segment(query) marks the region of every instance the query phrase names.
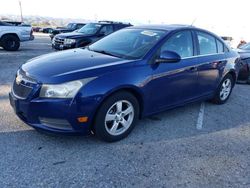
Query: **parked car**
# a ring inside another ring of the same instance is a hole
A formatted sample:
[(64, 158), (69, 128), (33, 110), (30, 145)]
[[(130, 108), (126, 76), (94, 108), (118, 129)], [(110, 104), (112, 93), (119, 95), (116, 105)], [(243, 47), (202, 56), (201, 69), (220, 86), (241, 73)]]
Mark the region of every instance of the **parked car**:
[(52, 39), (53, 39), (55, 35), (62, 33), (66, 33), (75, 31), (76, 30), (80, 29), (85, 25), (87, 24), (85, 23), (69, 23), (66, 28), (61, 27), (53, 30), (50, 36), (51, 38)]
[(240, 55), (241, 59), (241, 66), (238, 79), (238, 83), (239, 82), (243, 83), (242, 82), (250, 84), (250, 43), (248, 43), (244, 45), (237, 49), (237, 51)]
[(75, 32), (67, 33), (56, 35), (52, 41), (52, 48), (56, 49), (57, 50), (62, 50), (81, 47), (84, 47), (116, 31), (126, 27), (131, 26), (131, 24), (127, 23), (116, 22), (108, 21), (101, 21), (97, 23), (89, 23), (82, 27), (82, 28)]
[(52, 33), (53, 32), (53, 28), (47, 27), (39, 29), (39, 32), (46, 33)]
[(238, 75), (239, 57), (238, 53), (228, 48), (221, 38), (207, 31), (189, 26), (174, 25), (160, 26), (149, 25), (125, 28), (106, 37), (85, 48), (81, 48), (48, 54), (31, 60), (21, 66), (17, 73), (10, 95), (10, 102), (18, 117), (29, 125), (39, 130), (68, 134), (77, 133), (88, 134), (93, 133), (100, 139), (110, 142), (117, 141), (126, 137), (133, 129), (138, 119), (147, 116), (169, 109), (197, 101), (211, 100), (215, 103), (222, 104), (228, 100)]
[(16, 26), (12, 24), (0, 21), (0, 46), (4, 48), (5, 50), (10, 51), (14, 51), (18, 50), (20, 46), (20, 42), (29, 41), (34, 39), (33, 32), (31, 26), (25, 25), (20, 25)]
[(33, 31), (36, 32), (40, 32), (38, 31), (42, 28), (40, 27), (32, 27)]

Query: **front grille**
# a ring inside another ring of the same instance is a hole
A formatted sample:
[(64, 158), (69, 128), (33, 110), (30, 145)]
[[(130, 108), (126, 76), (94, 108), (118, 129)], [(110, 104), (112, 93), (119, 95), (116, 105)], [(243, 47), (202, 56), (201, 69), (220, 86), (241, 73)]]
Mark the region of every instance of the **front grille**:
[(15, 96), (22, 99), (26, 99), (29, 96), (33, 89), (34, 84), (36, 84), (36, 82), (34, 78), (28, 77), (24, 71), (20, 69), (17, 73), (16, 79), (15, 80), (13, 84), (12, 91)]
[(57, 45), (63, 45), (64, 43), (64, 39), (59, 38), (55, 37), (54, 43)]
[(16, 83), (16, 80), (13, 85), (13, 92), (15, 96), (19, 98), (26, 99), (29, 95), (31, 92), (33, 88), (22, 84), (21, 83), (19, 84)]

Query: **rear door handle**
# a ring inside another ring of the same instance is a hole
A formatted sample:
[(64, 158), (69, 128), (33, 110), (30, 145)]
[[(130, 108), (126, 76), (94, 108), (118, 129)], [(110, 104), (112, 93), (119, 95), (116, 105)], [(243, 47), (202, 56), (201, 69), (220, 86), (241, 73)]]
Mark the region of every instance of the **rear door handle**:
[(187, 70), (191, 72), (194, 72), (198, 70), (199, 69), (195, 66), (191, 67), (190, 66)]

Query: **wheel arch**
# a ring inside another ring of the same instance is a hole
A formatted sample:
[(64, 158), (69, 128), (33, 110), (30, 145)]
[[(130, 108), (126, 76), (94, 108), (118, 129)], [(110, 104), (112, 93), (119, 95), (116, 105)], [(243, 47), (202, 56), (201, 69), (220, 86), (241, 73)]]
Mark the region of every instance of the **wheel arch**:
[(2, 40), (4, 36), (13, 36), (17, 37), (20, 42), (20, 39), (18, 35), (19, 34), (13, 33), (5, 33), (7, 34), (3, 34), (0, 39), (0, 42)]
[(237, 78), (236, 72), (232, 70), (231, 70), (226, 74), (225, 75), (225, 76), (229, 74), (230, 75), (233, 77), (234, 81), (233, 85), (234, 84), (233, 86), (236, 84)]

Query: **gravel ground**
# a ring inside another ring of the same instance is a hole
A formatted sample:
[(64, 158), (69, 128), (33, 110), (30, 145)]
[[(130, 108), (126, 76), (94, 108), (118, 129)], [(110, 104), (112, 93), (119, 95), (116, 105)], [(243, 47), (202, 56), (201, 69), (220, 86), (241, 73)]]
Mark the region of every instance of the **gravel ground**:
[(20, 121), (15, 115), (9, 104), (8, 94), (15, 73), (19, 66), (29, 59), (36, 56), (51, 52), (50, 39), (46, 36), (37, 36), (35, 41), (23, 43), (18, 52), (6, 52), (0, 48), (0, 187), (61, 187), (158, 187), (177, 187), (204, 188), (239, 187), (250, 188), (250, 85), (237, 85), (234, 90), (230, 99), (227, 104), (221, 106), (205, 103), (204, 116), (202, 129), (197, 130), (197, 121), (200, 110), (200, 102), (172, 110), (141, 120), (129, 137), (119, 142), (110, 144), (101, 142), (93, 137), (45, 135), (37, 132)]

